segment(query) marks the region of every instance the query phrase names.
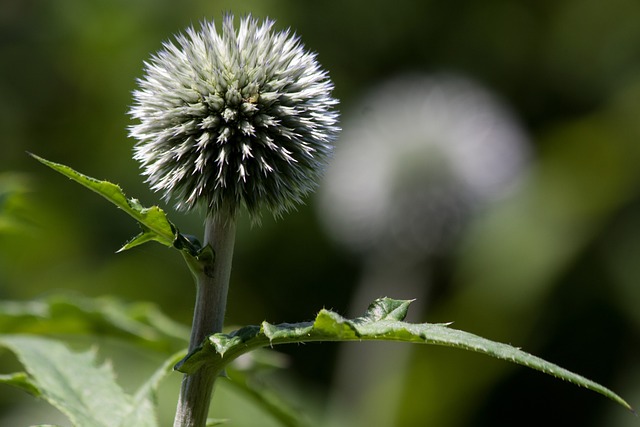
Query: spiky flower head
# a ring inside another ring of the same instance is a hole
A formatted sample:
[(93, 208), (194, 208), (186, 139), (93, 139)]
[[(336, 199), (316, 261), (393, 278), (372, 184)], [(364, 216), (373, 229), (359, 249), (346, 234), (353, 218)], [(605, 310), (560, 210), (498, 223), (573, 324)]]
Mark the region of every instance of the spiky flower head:
[(348, 130), (343, 134), (324, 183), (319, 205), (328, 230), (335, 238), (358, 252), (400, 256), (404, 262), (446, 252), (474, 213), (481, 207), (507, 194), (518, 181), (528, 161), (530, 151), (528, 138), (515, 116), (503, 102), (477, 82), (459, 75), (418, 75), (397, 76), (377, 87), (354, 108), (356, 113), (347, 118)]
[(138, 140), (134, 151), (153, 190), (164, 193), (164, 199), (173, 199), (181, 211), (203, 206), (210, 215), (234, 214), (243, 204), (255, 220), (264, 207), (276, 216), (300, 203), (305, 195), (315, 188), (333, 148), (333, 142), (338, 132), (336, 101), (331, 95), (333, 85), (318, 63), (315, 54), (305, 50), (298, 37), (288, 31), (277, 32), (273, 30), (274, 21), (259, 22), (250, 16), (243, 18), (236, 30), (233, 16), (226, 15), (219, 33), (214, 22), (204, 22), (197, 32), (193, 27), (176, 36), (175, 43), (169, 42), (145, 64), (145, 76), (139, 80), (130, 115), (140, 122), (130, 127), (130, 135)]

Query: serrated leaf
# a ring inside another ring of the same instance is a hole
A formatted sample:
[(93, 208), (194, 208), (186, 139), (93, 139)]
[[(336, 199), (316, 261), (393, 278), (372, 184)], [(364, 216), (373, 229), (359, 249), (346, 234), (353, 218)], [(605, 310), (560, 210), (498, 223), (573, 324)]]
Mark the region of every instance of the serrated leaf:
[(127, 249), (147, 241), (154, 240), (168, 247), (172, 247), (176, 238), (176, 232), (175, 228), (168, 220), (164, 211), (157, 206), (153, 206), (148, 208), (142, 206), (138, 200), (127, 198), (121, 188), (117, 185), (107, 181), (98, 180), (78, 172), (68, 166), (49, 161), (36, 155), (31, 154), (35, 159), (72, 180), (99, 194), (121, 209), (141, 224), (144, 238), (135, 238), (125, 246)]
[(155, 412), (157, 390), (162, 379), (172, 371), (171, 367), (184, 353), (174, 355), (166, 361), (138, 391), (134, 396), (127, 395), (115, 381), (115, 376), (109, 364), (97, 365), (95, 351), (80, 353), (73, 352), (60, 342), (41, 337), (21, 335), (0, 335), (0, 346), (10, 349), (25, 367), (27, 374), (21, 373), (3, 376), (5, 383), (17, 386), (28, 391), (32, 389), (37, 391), (36, 396), (42, 398), (65, 414), (75, 426), (108, 427), (158, 427)]
[(401, 301), (384, 298), (374, 301), (363, 317), (349, 320), (330, 310), (321, 310), (313, 322), (273, 325), (263, 321), (262, 327), (250, 326), (228, 334), (217, 333), (209, 337), (202, 346), (190, 354), (175, 367), (180, 371), (186, 373), (193, 372), (205, 365), (220, 373), (228, 363), (243, 354), (256, 348), (283, 344), (322, 341), (394, 341), (427, 344), (459, 348), (480, 353), (529, 367), (599, 393), (632, 411), (631, 406), (619, 396), (605, 387), (586, 378), (509, 345), (492, 341), (466, 332), (450, 328), (447, 324), (412, 324), (403, 321), (409, 301)]
[[(36, 384), (41, 393), (41, 397), (66, 415), (74, 425), (81, 426), (107, 427), (124, 426), (127, 414), (134, 411), (132, 399), (116, 384), (111, 366), (104, 364), (97, 367), (95, 352), (74, 353), (57, 341), (33, 336), (12, 335), (14, 336), (0, 336), (0, 345), (11, 350), (24, 366), (32, 382)], [(144, 413), (146, 420), (138, 425), (142, 427), (157, 427), (153, 413)]]
[(396, 300), (389, 298), (380, 298), (371, 303), (364, 316), (359, 319), (355, 319), (355, 321), (362, 320), (363, 322), (385, 320), (396, 320), (401, 321), (405, 319), (410, 305), (413, 300)]
[(156, 240), (156, 235), (153, 231), (144, 230), (144, 231), (130, 240), (117, 251), (119, 253), (133, 248), (134, 247), (141, 245), (148, 242)]

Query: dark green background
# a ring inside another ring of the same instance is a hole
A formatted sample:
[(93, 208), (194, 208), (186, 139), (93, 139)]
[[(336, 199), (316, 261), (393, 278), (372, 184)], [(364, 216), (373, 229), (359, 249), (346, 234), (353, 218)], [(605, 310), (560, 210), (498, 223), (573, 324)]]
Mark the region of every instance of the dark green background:
[[(219, 19), (224, 11), (277, 19), (277, 28), (292, 28), (330, 73), (343, 116), (375, 85), (400, 73), (453, 71), (471, 76), (496, 92), (515, 110), (535, 145), (535, 163), (531, 179), (514, 198), (492, 208), (468, 228), (458, 249), (435, 265), (436, 293), (421, 321), (455, 321), (455, 327), (521, 347), (611, 387), (640, 407), (640, 4), (636, 0), (478, 1), (247, 1), (243, 2), (120, 0), (2, 0), (0, 12), (0, 184), (19, 190), (18, 195), (0, 198), (0, 216), (19, 225), (0, 229), (0, 299), (25, 300), (64, 289), (92, 296), (112, 294), (127, 300), (153, 300), (176, 319), (188, 324), (194, 292), (189, 274), (178, 254), (157, 245), (147, 245), (122, 254), (113, 253), (138, 230), (134, 222), (106, 202), (28, 158), (26, 151), (69, 165), (92, 176), (116, 182), (146, 205), (157, 203), (159, 198), (147, 189), (131, 156), (133, 141), (127, 137), (128, 111), (136, 78), (141, 76), (143, 62), (175, 33), (206, 18)], [(413, 351), (404, 384), (397, 426), (537, 426), (541, 425), (636, 426), (638, 420), (604, 398), (519, 367), (450, 349), (419, 347)], [(347, 313), (351, 292), (362, 273), (361, 260), (330, 240), (319, 223), (313, 197), (307, 205), (277, 221), (265, 218), (262, 227), (252, 227), (244, 218), (239, 228), (227, 317), (230, 324), (308, 320), (322, 306)], [(291, 355), (291, 370), (284, 375), (301, 390), (301, 402), (320, 412), (329, 393), (336, 345), (324, 344), (279, 349)], [(172, 214), (183, 231), (200, 235), (203, 227), (197, 215)], [(0, 413), (15, 411), (15, 391), (2, 387)], [(360, 411), (374, 413), (385, 406), (373, 397)]]

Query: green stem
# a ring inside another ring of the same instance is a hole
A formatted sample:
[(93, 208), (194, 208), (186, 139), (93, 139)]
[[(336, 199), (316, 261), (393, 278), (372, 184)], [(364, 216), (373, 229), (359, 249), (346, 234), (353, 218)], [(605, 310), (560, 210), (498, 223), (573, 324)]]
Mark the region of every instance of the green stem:
[[(207, 219), (205, 233), (205, 248), (208, 244), (214, 252), (212, 257), (201, 256), (195, 263), (193, 259), (186, 259), (195, 278), (197, 291), (192, 328), (189, 347), (189, 353), (200, 346), (208, 336), (222, 331), (226, 305), (228, 287), (231, 269), (235, 238), (235, 220), (228, 216), (221, 218), (218, 216)], [(204, 368), (184, 376), (174, 423), (174, 427), (205, 427), (214, 384), (219, 372)]]

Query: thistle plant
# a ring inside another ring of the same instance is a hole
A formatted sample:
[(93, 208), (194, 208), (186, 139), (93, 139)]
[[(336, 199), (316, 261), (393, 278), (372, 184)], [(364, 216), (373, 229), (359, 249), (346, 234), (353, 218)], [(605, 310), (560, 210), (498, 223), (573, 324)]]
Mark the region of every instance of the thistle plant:
[[(629, 404), (608, 388), (514, 347), (451, 328), (448, 324), (412, 323), (404, 322), (411, 300), (377, 298), (360, 317), (349, 319), (329, 310), (321, 309), (312, 321), (246, 326), (229, 333), (222, 333), (235, 237), (236, 214), (245, 209), (256, 223), (265, 210), (277, 217), (296, 206), (316, 185), (332, 152), (332, 145), (338, 133), (336, 101), (332, 96), (333, 85), (312, 54), (305, 49), (297, 37), (288, 31), (275, 32), (273, 20), (260, 23), (250, 16), (240, 20), (237, 29), (232, 16), (226, 16), (219, 31), (213, 22), (204, 22), (198, 30), (191, 28), (168, 43), (146, 63), (144, 76), (139, 80), (130, 114), (136, 121), (129, 131), (136, 140), (135, 155), (150, 186), (180, 210), (205, 212), (205, 235), (203, 243), (182, 233), (159, 206), (145, 207), (136, 199), (128, 198), (118, 185), (86, 176), (69, 167), (34, 156), (40, 162), (107, 199), (138, 222), (143, 231), (120, 248), (125, 250), (153, 241), (180, 251), (195, 280), (197, 293), (188, 349), (171, 355), (132, 396), (122, 391), (109, 365), (96, 366), (95, 352), (76, 354), (57, 341), (18, 332), (40, 330), (28, 322), (62, 314), (63, 321), (52, 320), (52, 331), (65, 335), (69, 315), (93, 329), (146, 342), (176, 341), (185, 346), (187, 333), (148, 306), (131, 308), (115, 302), (52, 298), (27, 304), (0, 304), (0, 313), (11, 318), (14, 330), (0, 334), (0, 347), (10, 349), (24, 366), (26, 371), (0, 376), (0, 383), (8, 383), (51, 403), (78, 426), (115, 427), (156, 427), (156, 393), (162, 379), (174, 369), (184, 374), (173, 426), (205, 427), (214, 384), (236, 358), (257, 349), (282, 344), (324, 341), (396, 341), (462, 348), (527, 366), (590, 389), (630, 409)], [(291, 427), (301, 423), (273, 404), (271, 395), (262, 401), (273, 415)], [(246, 383), (252, 397), (261, 394)]]
[[(315, 55), (304, 48), (297, 37), (288, 31), (274, 32), (272, 20), (260, 24), (250, 16), (242, 19), (236, 31), (233, 16), (225, 16), (220, 34), (213, 22), (202, 23), (199, 32), (191, 28), (176, 37), (176, 44), (168, 42), (146, 65), (146, 73), (134, 94), (135, 102), (130, 114), (140, 122), (131, 127), (131, 135), (136, 138), (135, 157), (141, 163), (151, 188), (162, 193), (164, 198), (174, 200), (178, 209), (189, 210), (199, 207), (206, 212), (206, 235), (204, 244), (211, 246), (214, 255), (206, 267), (194, 269), (197, 285), (196, 303), (189, 350), (193, 351), (209, 335), (222, 331), (235, 235), (235, 215), (244, 206), (256, 221), (263, 208), (277, 216), (302, 202), (303, 197), (315, 187), (332, 149), (332, 143), (338, 131), (336, 101), (331, 95), (333, 85), (316, 60)], [(204, 370), (184, 378), (175, 425), (201, 426), (206, 419), (215, 373)]]

